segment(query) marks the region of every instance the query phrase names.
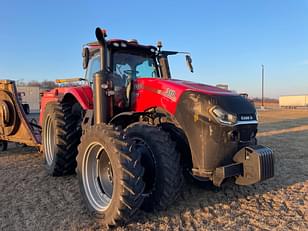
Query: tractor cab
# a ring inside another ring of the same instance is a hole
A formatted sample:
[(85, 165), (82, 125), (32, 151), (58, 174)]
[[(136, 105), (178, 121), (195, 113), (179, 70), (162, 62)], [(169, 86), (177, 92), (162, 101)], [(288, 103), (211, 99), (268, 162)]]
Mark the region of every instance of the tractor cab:
[[(147, 46), (139, 45), (136, 40), (108, 40), (107, 44), (107, 69), (109, 73), (113, 73), (114, 75), (122, 80), (126, 80), (129, 74), (132, 78), (147, 77), (160, 77), (160, 73), (158, 69), (157, 56), (157, 48), (152, 46)], [(98, 42), (93, 42), (87, 44), (83, 49), (83, 66), (86, 71), (86, 78), (91, 79), (94, 73), (101, 70), (101, 63), (100, 46)]]
[[(114, 92), (114, 101), (113, 103), (115, 112), (120, 112), (126, 110), (130, 105), (130, 101), (133, 81), (138, 78), (161, 78), (157, 56), (157, 48), (153, 46), (146, 46), (138, 44), (137, 40), (124, 40), (115, 39), (107, 41), (106, 59), (106, 69), (107, 81), (110, 88), (112, 88)], [(87, 44), (83, 49), (83, 66), (86, 71), (86, 79), (90, 82), (92, 82), (93, 75), (101, 70), (102, 56), (100, 50), (101, 45), (97, 42), (93, 42)]]
[[(162, 43), (158, 41), (157, 47), (150, 45), (140, 45), (137, 40), (133, 39), (129, 40), (115, 39), (105, 40), (106, 34), (105, 30), (98, 30), (98, 41), (86, 44), (83, 49), (83, 68), (86, 69), (86, 78), (91, 84), (94, 74), (102, 70), (106, 76), (106, 81), (108, 84), (108, 88), (113, 90), (109, 93), (114, 96), (111, 103), (113, 105), (111, 114), (109, 118), (121, 112), (130, 110), (131, 108), (132, 94), (135, 80), (147, 78), (171, 79), (171, 77), (168, 60), (168, 56), (182, 53), (186, 55), (186, 61), (189, 68), (193, 73), (192, 60), (189, 53), (185, 52), (167, 51), (161, 51)], [(104, 41), (103, 47), (100, 41)]]

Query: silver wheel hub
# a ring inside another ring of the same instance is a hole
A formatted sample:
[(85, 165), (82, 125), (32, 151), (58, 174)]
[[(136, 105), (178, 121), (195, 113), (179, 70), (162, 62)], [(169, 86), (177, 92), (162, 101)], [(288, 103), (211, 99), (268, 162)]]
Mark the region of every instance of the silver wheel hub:
[(97, 211), (103, 211), (107, 209), (111, 201), (113, 193), (113, 182), (114, 184), (113, 175), (113, 171), (111, 163), (108, 155), (105, 149), (101, 144), (97, 142), (92, 142), (87, 148), (85, 152), (82, 167), (82, 176), (83, 184), (85, 191), (87, 197), (92, 207)]
[(54, 158), (55, 146), (56, 145), (55, 142), (55, 121), (50, 117), (52, 116), (47, 116), (45, 126), (45, 130), (43, 140), (44, 138), (44, 149), (46, 161), (49, 166), (51, 166)]

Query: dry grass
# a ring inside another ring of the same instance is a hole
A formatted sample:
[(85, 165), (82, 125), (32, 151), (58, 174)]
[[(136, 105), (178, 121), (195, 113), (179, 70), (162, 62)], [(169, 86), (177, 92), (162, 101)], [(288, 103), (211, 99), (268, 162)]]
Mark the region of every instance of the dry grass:
[(292, 109), (294, 110), (282, 109), (277, 109), (273, 110), (269, 110), (259, 111), (258, 112), (260, 123), (269, 123), (286, 121), (303, 119), (304, 118), (308, 118), (308, 110)]
[[(219, 189), (210, 188), (204, 189), (192, 184), (186, 185), (180, 198), (169, 210), (153, 214), (139, 213), (135, 219), (125, 227), (118, 227), (117, 230), (254, 230), (308, 230), (308, 132), (307, 128), (308, 122), (308, 111), (280, 111), (260, 111), (260, 117), (261, 121), (259, 142), (270, 147), (274, 150), (276, 159), (276, 176), (272, 179), (252, 186), (242, 187), (235, 185), (229, 180)], [(90, 230), (102, 228), (87, 215), (79, 194), (78, 182), (75, 176), (56, 178), (48, 176), (44, 168), (42, 155), (30, 148), (17, 148), (13, 145), (8, 151), (0, 154), (0, 230)]]
[[(278, 109), (279, 107), (279, 103), (277, 102), (269, 102), (265, 101), (264, 103), (264, 107), (267, 108), (271, 108), (275, 109), (274, 108)], [(258, 102), (254, 102), (255, 106), (257, 107), (261, 107), (262, 105), (261, 101), (256, 101)]]

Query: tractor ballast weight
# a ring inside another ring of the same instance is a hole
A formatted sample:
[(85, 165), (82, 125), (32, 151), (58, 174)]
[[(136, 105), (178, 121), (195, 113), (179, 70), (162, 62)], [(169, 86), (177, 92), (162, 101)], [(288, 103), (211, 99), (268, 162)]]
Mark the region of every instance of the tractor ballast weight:
[(236, 177), (235, 183), (239, 185), (250, 185), (274, 177), (274, 163), (273, 154), (272, 150), (268, 148), (261, 145), (253, 145), (251, 146), (247, 146), (243, 148), (236, 153), (233, 158), (234, 163), (224, 166), (216, 168), (213, 174), (212, 180), (214, 185), (220, 186), (224, 179), (232, 177)]
[(33, 125), (39, 128), (39, 126), (29, 123), (25, 113), (21, 104), (18, 99), (18, 95), (15, 84), (15, 81), (11, 80), (0, 80), (0, 140), (3, 142), (15, 142), (20, 143), (39, 148), (41, 144), (40, 134), (34, 131)]

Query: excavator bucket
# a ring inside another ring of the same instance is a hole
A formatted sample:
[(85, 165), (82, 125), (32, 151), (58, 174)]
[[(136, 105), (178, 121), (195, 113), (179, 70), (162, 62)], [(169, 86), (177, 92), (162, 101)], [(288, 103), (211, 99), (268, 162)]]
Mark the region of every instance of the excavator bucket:
[(41, 143), (41, 139), (40, 134), (35, 134), (35, 129), (30, 124), (22, 107), (21, 102), (19, 102), (17, 90), (15, 85), (15, 81), (9, 80), (0, 80), (0, 139), (2, 143), (9, 141), (24, 144), (28, 146), (40, 147)]

